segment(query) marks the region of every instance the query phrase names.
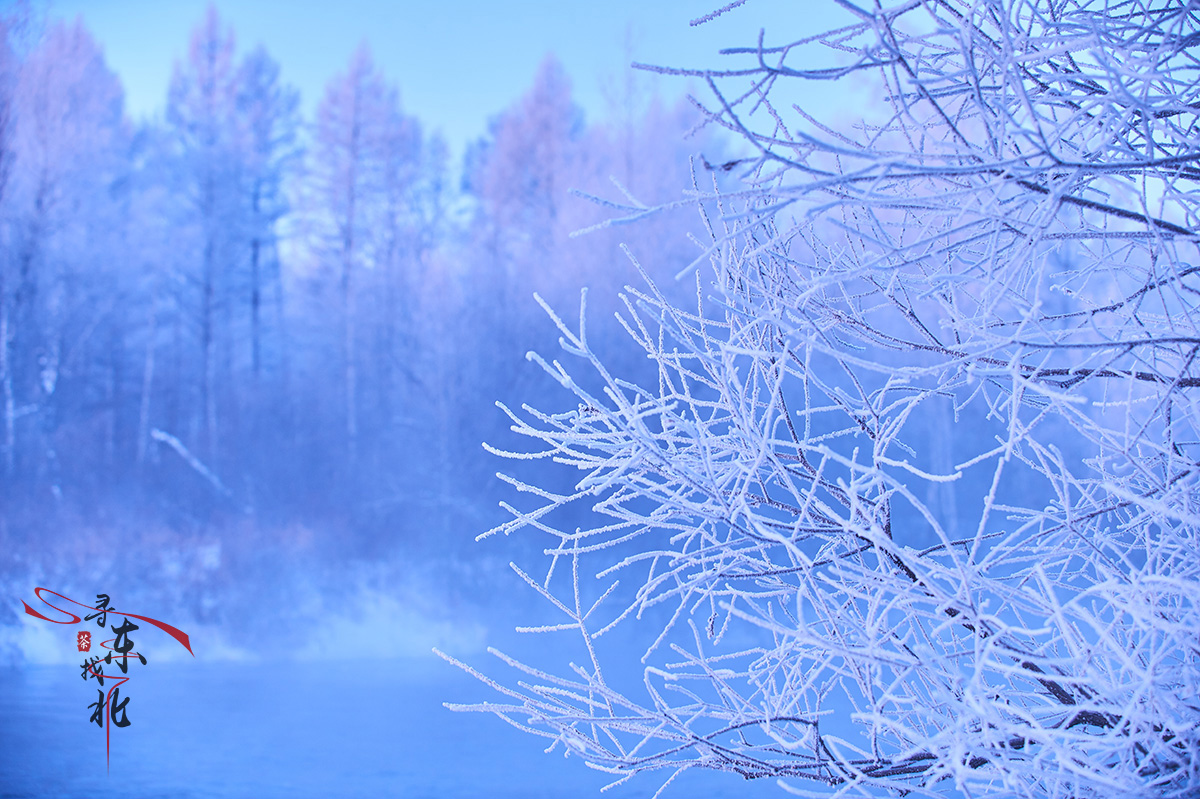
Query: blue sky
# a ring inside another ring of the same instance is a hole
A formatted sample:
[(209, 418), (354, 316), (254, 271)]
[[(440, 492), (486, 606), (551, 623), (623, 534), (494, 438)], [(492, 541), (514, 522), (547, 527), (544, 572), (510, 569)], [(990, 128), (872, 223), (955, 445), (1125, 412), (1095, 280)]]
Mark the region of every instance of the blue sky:
[[(303, 0), (217, 0), (218, 13), (235, 28), (240, 54), (261, 42), (281, 64), (285, 79), (301, 90), (305, 112), (311, 113), (329, 79), (344, 67), (357, 45), (366, 39), (383, 71), (400, 86), (403, 105), (432, 129), (441, 129), (456, 152), (485, 131), (487, 121), (527, 89), (538, 64), (547, 52), (555, 52), (572, 76), (577, 100), (591, 119), (605, 114), (605, 88), (623, 80), (629, 38), (634, 59), (653, 63), (696, 67), (720, 65), (719, 48), (755, 43), (760, 26), (793, 38), (814, 31), (814, 25), (839, 20), (833, 1), (753, 0), (705, 25), (690, 28), (689, 21), (724, 5), (724, 0)], [(103, 46), (108, 62), (124, 82), (130, 115), (144, 118), (161, 112), (173, 63), (185, 54), (190, 29), (201, 19), (209, 0), (41, 0), (48, 17), (72, 19), (78, 14)], [(681, 94), (686, 84), (676, 79), (661, 86), (665, 94)]]

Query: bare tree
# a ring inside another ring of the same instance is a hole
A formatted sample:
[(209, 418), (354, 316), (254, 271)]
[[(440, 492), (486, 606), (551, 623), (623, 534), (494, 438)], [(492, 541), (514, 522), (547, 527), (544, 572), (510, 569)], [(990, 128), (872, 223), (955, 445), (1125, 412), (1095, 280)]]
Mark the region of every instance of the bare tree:
[[(15, 470), (16, 456), (16, 395), (10, 353), (12, 314), (10, 309), (9, 264), (0, 262), (0, 384), (3, 388), (3, 476), (10, 479)], [(13, 94), (18, 63), (10, 43), (10, 19), (0, 17), (0, 203), (6, 202), (8, 194), (8, 183), (13, 159), (12, 144), (12, 116)], [(0, 230), (1, 241), (8, 247), (10, 236), (8, 230)]]
[(264, 293), (267, 287), (280, 282), (278, 260), (279, 236), (275, 228), (289, 209), (283, 193), (285, 180), (299, 154), (297, 142), (299, 93), (281, 81), (279, 66), (262, 46), (246, 56), (239, 68), (238, 107), (245, 216), (244, 224), (248, 247), (248, 283), (250, 326), (250, 367), (255, 393), (259, 391), (265, 353)]
[(178, 142), (180, 187), (189, 202), (185, 218), (195, 230), (188, 289), (196, 294), (194, 317), (199, 329), (199, 417), (195, 426), (206, 458), (215, 459), (220, 455), (221, 380), (221, 361), (229, 358), (228, 326), (230, 267), (236, 240), (232, 233), (242, 210), (239, 206), (238, 165), (235, 155), (239, 73), (234, 59), (235, 45), (233, 29), (221, 20), (214, 5), (209, 6), (203, 21), (192, 32), (187, 61), (176, 63), (168, 94), (167, 120)]
[(347, 461), (353, 465), (358, 459), (360, 431), (360, 333), (358, 321), (361, 274), (368, 264), (373, 264), (378, 243), (372, 235), (384, 184), (381, 161), (387, 127), (398, 113), (398, 94), (378, 70), (364, 42), (353, 56), (346, 72), (331, 80), (317, 113), (316, 138), (312, 151), (314, 204), (325, 217), (320, 246), (327, 252), (331, 263), (336, 263), (341, 335), (341, 363)]
[[(120, 343), (111, 311), (121, 290), (111, 265), (95, 251), (115, 252), (119, 238), (120, 183), (125, 177), (124, 157), (128, 140), (121, 87), (87, 30), (78, 23), (52, 25), (20, 63), (4, 113), (5, 122), (2, 211), (8, 244), (2, 258), (11, 265), (11, 293), (0, 316), (0, 328), (7, 329), (7, 354), (1, 358), (7, 394), (20, 405), (7, 419), (23, 417), (7, 449), (20, 476), (61, 491), (60, 427), (71, 406), (79, 407), (90, 377), (93, 391), (104, 391), (105, 449), (115, 434), (115, 397), (120, 391)], [(66, 452), (70, 461), (78, 452)]]
[[(651, 385), (610, 373), (589, 346), (582, 305), (578, 328), (558, 320), (565, 352), (579, 368), (531, 356), (570, 393), (575, 410), (510, 412), (515, 428), (537, 444), (514, 458), (551, 458), (583, 475), (565, 496), (511, 479), (528, 503), (495, 533), (526, 528), (546, 538), (542, 575), (513, 567), (562, 619), (532, 631), (577, 640), (580, 659), (558, 674), (500, 655), (519, 677), (490, 683), (507, 701), (455, 708), (494, 712), (624, 781), (642, 771), (705, 768), (775, 779), (799, 795), (1118, 796), (1194, 796), (1200, 787), (1200, 587), (1198, 235), (1200, 5), (1078, 0), (878, 0), (868, 7), (840, 0), (845, 26), (727, 51), (731, 68), (689, 72), (709, 87), (708, 119), (741, 135), (752, 148), (749, 162), (697, 169), (700, 179), (727, 169), (745, 170), (743, 190), (700, 198), (712, 235), (697, 273), (700, 303), (689, 310), (671, 305), (654, 286), (628, 294), (625, 326), (659, 373)], [(832, 79), (878, 99), (854, 128), (837, 124), (806, 103), (807, 85)], [(623, 626), (644, 639), (641, 661), (610, 641)], [(591, 507), (583, 526), (574, 505)]]

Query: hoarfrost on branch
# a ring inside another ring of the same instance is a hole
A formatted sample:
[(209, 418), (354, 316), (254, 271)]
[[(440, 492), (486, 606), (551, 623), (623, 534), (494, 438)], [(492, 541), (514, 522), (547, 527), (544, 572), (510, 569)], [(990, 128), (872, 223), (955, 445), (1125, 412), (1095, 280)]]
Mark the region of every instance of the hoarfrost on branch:
[[(754, 46), (725, 51), (728, 70), (657, 69), (706, 83), (708, 120), (741, 136), (752, 148), (737, 191), (713, 191), (719, 168), (697, 169), (697, 202), (712, 237), (695, 269), (698, 303), (680, 308), (653, 285), (628, 293), (622, 323), (654, 367), (655, 377), (612, 374), (589, 345), (582, 311), (577, 328), (560, 320), (565, 361), (534, 359), (576, 398), (566, 414), (527, 408), (509, 413), (535, 455), (580, 470), (576, 491), (565, 494), (511, 480), (532, 502), (494, 533), (526, 529), (546, 542), (543, 572), (516, 571), (562, 618), (533, 632), (581, 641), (583, 659), (556, 675), (501, 655), (521, 676), (508, 682), (484, 677), (507, 701), (471, 707), (498, 714), (624, 781), (639, 772), (708, 768), (773, 779), (800, 795), (971, 795), (1041, 797), (1194, 794), (1200, 784), (1200, 610), (1198, 228), (1200, 161), (1200, 7), (1194, 3), (916, 0), (859, 4), (838, 0), (847, 24), (819, 35), (767, 29)], [(807, 87), (832, 80), (871, 99), (851, 127), (804, 105)], [(625, 626), (643, 643), (641, 663), (604, 643)]]

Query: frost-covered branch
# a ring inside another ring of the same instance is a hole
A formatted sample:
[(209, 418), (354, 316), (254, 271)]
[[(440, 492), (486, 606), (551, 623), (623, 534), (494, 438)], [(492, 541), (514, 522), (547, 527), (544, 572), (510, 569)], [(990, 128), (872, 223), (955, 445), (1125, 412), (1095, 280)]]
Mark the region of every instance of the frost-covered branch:
[[(545, 535), (546, 572), (531, 584), (566, 618), (540, 634), (578, 637), (586, 657), (563, 678), (506, 657), (526, 678), (504, 688), (508, 704), (480, 706), (564, 745), (595, 767), (621, 774), (702, 767), (782, 780), (789, 791), (819, 795), (937, 795), (949, 786), (986, 796), (1190, 795), (1200, 784), (1200, 538), (1197, 286), (1197, 12), (1189, 5), (929, 1), (845, 7), (848, 24), (824, 35), (725, 51), (738, 65), (702, 74), (711, 88), (710, 120), (742, 135), (757, 153), (741, 193), (700, 197), (712, 237), (695, 308), (676, 307), (653, 284), (628, 294), (622, 322), (657, 374), (636, 380), (611, 373), (588, 344), (583, 313), (577, 328), (557, 318), (568, 363), (536, 361), (573, 396), (577, 410), (511, 412), (515, 430), (533, 440), (532, 450), (580, 473), (569, 497), (513, 482), (534, 504), (500, 529)], [(802, 105), (805, 81), (870, 76), (879, 102), (852, 131)], [(615, 676), (635, 664), (603, 643), (622, 626), (642, 635), (640, 689)], [(591, 507), (590, 526), (561, 514), (581, 501)]]

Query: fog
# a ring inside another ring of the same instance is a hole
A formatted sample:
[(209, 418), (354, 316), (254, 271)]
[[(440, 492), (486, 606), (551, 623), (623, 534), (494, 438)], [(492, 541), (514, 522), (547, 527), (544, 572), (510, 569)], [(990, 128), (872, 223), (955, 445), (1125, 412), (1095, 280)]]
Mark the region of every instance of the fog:
[[(122, 85), (84, 23), (41, 18), (20, 7), (7, 11), (0, 30), (0, 382), (0, 662), (6, 687), (1, 716), (0, 796), (81, 795), (263, 796), (410, 795), (566, 796), (608, 782), (576, 761), (549, 760), (536, 742), (493, 720), (450, 714), (441, 703), (479, 698), (483, 689), (431, 653), (478, 656), (491, 644), (539, 652), (511, 631), (540, 614), (507, 563), (538, 552), (539, 542), (502, 536), (474, 541), (508, 517), (497, 502), (511, 497), (482, 441), (504, 448), (514, 440), (496, 400), (515, 405), (554, 388), (523, 356), (557, 349), (557, 334), (533, 294), (569, 315), (588, 286), (595, 342), (634, 375), (644, 367), (612, 316), (622, 286), (639, 278), (617, 242), (644, 253), (643, 264), (665, 287), (699, 252), (686, 236), (703, 228), (696, 212), (666, 212), (637, 227), (570, 236), (611, 216), (611, 211), (568, 190), (653, 203), (675, 200), (690, 186), (693, 154), (719, 164), (728, 148), (681, 97), (630, 78), (606, 118), (588, 119), (572, 99), (572, 80), (552, 54), (462, 154), (403, 107), (396, 77), (383, 73), (365, 44), (329, 82), (311, 117), (269, 51), (238, 45), (235, 31), (211, 8), (184, 42), (159, 116), (134, 121), (124, 110)], [(40, 586), (91, 608), (104, 593), (115, 610), (163, 621), (188, 634), (192, 653), (147, 624), (131, 636), (146, 664), (131, 660), (126, 729), (92, 725), (75, 633), (95, 623), (58, 624), (27, 614), (23, 603), (59, 622), (65, 618), (34, 595)], [(536, 462), (516, 473), (566, 486), (572, 478)]]
[[(312, 119), (301, 116), (297, 93), (266, 50), (238, 48), (235, 32), (210, 8), (181, 50), (160, 121), (131, 121), (123, 111), (121, 85), (83, 24), (8, 17), (5, 30), (2, 158), (4, 386), (0, 568), (8, 596), (29, 598), (38, 584), (90, 602), (97, 592), (197, 631), (205, 653), (324, 655), (356, 648), (376, 654), (409, 655), (432, 644), (479, 646), (519, 542), (475, 545), (473, 537), (501, 522), (499, 462), (480, 446), (513, 441), (496, 400), (516, 405), (551, 385), (523, 358), (527, 350), (555, 351), (556, 332), (532, 295), (569, 314), (586, 285), (598, 343), (636, 370), (638, 358), (611, 317), (621, 286), (638, 278), (617, 241), (649, 254), (646, 267), (667, 282), (698, 253), (685, 234), (701, 227), (696, 213), (669, 213), (638, 227), (571, 238), (609, 213), (569, 189), (621, 197), (610, 178), (647, 202), (677, 199), (690, 182), (689, 155), (722, 158), (722, 140), (705, 131), (685, 139), (698, 119), (685, 103), (629, 80), (612, 119), (587, 119), (572, 99), (572, 81), (552, 54), (460, 158), (403, 107), (394, 77), (382, 74), (365, 44), (329, 83)], [(46, 662), (57, 658), (6, 604), (2, 649), (6, 662)]]

